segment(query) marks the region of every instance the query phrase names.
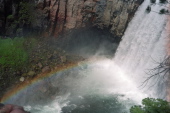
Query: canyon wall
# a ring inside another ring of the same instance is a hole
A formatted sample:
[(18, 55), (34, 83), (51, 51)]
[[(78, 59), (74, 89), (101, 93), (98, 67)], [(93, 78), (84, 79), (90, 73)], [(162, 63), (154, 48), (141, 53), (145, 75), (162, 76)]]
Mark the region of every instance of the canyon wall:
[(111, 33), (117, 37), (121, 37), (126, 29), (128, 23), (132, 18), (135, 12), (138, 7), (144, 0), (0, 0), (0, 35), (10, 36), (15, 35), (22, 35), (25, 33), (31, 32), (42, 33), (46, 36), (57, 36), (62, 33), (74, 29), (79, 29), (85, 27), (97, 27), (102, 29), (106, 28), (110, 30)]

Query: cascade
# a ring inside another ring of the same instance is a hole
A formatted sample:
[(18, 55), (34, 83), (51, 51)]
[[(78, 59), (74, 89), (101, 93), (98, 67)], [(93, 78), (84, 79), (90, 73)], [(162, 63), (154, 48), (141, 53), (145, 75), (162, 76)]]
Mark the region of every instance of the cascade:
[[(97, 58), (95, 56), (87, 61), (81, 63), (77, 66), (72, 67), (68, 69), (65, 69), (45, 78), (37, 80), (33, 83), (19, 91), (5, 100), (3, 102), (24, 106), (24, 108), (32, 113), (99, 113), (114, 113), (129, 112), (130, 107), (135, 104), (139, 104), (143, 98), (148, 97), (156, 97), (165, 98), (165, 87), (163, 82), (159, 83), (150, 88), (146, 85), (147, 86), (141, 89), (140, 86), (145, 79), (149, 76), (146, 71), (153, 68), (157, 65), (154, 61), (159, 61), (165, 57), (166, 53), (166, 48), (165, 50), (166, 42), (165, 28), (166, 24), (166, 16), (151, 12), (148, 15), (145, 10), (151, 0), (145, 0), (143, 4), (140, 6), (133, 19), (130, 23), (124, 35), (116, 53), (114, 59), (101, 58)], [(161, 6), (155, 5), (152, 10), (157, 11), (161, 8)], [(154, 78), (149, 84), (157, 81)], [(161, 91), (161, 95), (158, 95), (157, 91)]]
[[(166, 55), (166, 49), (167, 35), (166, 30), (167, 20), (166, 15), (161, 15), (156, 13), (157, 11), (158, 13), (161, 8), (164, 8), (164, 6), (161, 7), (159, 3), (159, 5), (155, 5), (152, 7), (152, 11), (148, 14), (144, 11), (148, 5), (150, 1), (145, 1), (139, 8), (135, 16), (131, 22), (129, 24), (128, 28), (125, 33), (119, 46), (115, 56), (114, 61), (120, 66), (122, 70), (126, 71), (127, 74), (139, 84), (143, 84), (144, 80), (146, 79), (153, 74), (158, 72), (156, 72), (150, 73), (150, 70), (155, 68), (157, 66), (165, 59)], [(156, 89), (158, 86), (154, 85), (155, 83), (159, 84), (159, 90), (158, 88), (157, 91), (162, 92), (164, 86), (161, 87), (160, 85), (163, 85), (163, 83), (157, 83), (158, 81), (161, 82), (165, 82), (158, 76), (149, 81), (151, 86), (150, 90), (150, 94), (153, 96), (158, 96), (157, 92), (153, 91), (155, 86)], [(164, 89), (164, 94), (159, 95), (161, 98), (165, 97), (165, 91)]]

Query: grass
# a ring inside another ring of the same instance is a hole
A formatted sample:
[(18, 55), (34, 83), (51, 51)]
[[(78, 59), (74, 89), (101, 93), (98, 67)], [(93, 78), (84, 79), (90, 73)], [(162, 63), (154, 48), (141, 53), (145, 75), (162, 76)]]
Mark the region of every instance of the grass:
[(17, 37), (13, 39), (9, 38), (5, 39), (0, 38), (0, 67), (5, 68), (9, 68), (16, 69), (20, 68), (27, 63), (28, 58), (28, 54), (25, 50), (23, 45), (25, 40), (24, 38), (17, 38)]

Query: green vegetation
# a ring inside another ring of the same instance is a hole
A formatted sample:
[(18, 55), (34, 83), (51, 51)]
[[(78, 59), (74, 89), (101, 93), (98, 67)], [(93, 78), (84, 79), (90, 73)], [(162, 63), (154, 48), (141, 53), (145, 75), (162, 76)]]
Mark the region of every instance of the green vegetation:
[[(160, 3), (167, 3), (167, 0), (159, 0)], [(156, 0), (150, 0), (150, 3), (156, 3)]]
[(168, 102), (164, 100), (160, 99), (148, 98), (146, 98), (142, 100), (142, 106), (138, 105), (136, 105), (132, 107), (131, 106), (130, 113), (170, 113), (170, 106)]
[(167, 3), (167, 0), (159, 0), (160, 3)]
[(13, 20), (14, 18), (14, 16), (12, 15), (8, 15), (7, 18), (9, 20)]
[(151, 3), (156, 3), (156, 0), (150, 0)]
[(149, 5), (146, 9), (146, 12), (150, 13), (149, 12), (151, 11), (151, 7)]
[(13, 39), (10, 38), (6, 39), (0, 39), (0, 67), (5, 68), (12, 68), (14, 69), (22, 67), (27, 62), (28, 56), (27, 52), (25, 51), (23, 46), (24, 40), (23, 38), (17, 38), (17, 37)]
[(19, 4), (20, 8), (19, 13), (19, 22), (25, 24), (31, 24), (32, 20), (33, 22), (34, 16), (33, 18), (33, 13), (32, 8), (33, 10), (33, 5), (31, 3), (25, 2), (20, 2), (20, 6)]
[[(150, 0), (150, 4), (151, 2), (150, 7), (149, 5), (146, 9), (146, 12), (149, 13), (152, 11), (151, 8), (152, 5), (155, 4), (157, 5), (156, 0)], [(154, 11), (153, 12), (161, 14), (168, 14), (169, 16), (169, 12), (166, 6), (164, 7), (167, 9), (162, 9), (158, 12)], [(162, 4), (167, 4), (169, 2), (166, 0), (160, 0), (158, 1)], [(158, 5), (160, 5), (159, 3)]]
[(5, 39), (0, 38), (0, 67), (3, 69), (8, 68), (12, 68), (14, 70), (21, 68), (25, 65), (26, 65), (28, 61), (29, 51), (33, 50), (32, 49), (35, 45), (37, 41), (36, 39), (32, 38), (19, 38), (17, 37), (13, 39), (9, 38)]
[(32, 24), (34, 20), (34, 10), (33, 12), (34, 7), (33, 4), (32, 4), (28, 2), (20, 2), (17, 8), (19, 10), (15, 13), (17, 14), (12, 15), (14, 14), (9, 14), (7, 17), (7, 21), (9, 25), (8, 24), (7, 29), (8, 33), (6, 34), (11, 34), (9, 35), (14, 36), (15, 33), (17, 37), (18, 36), (23, 36), (23, 34), (24, 30), (25, 30), (30, 27), (31, 27)]
[(170, 12), (169, 11), (165, 9), (161, 9), (159, 13), (161, 14), (165, 14)]
[(36, 38), (28, 37), (30, 38), (25, 39), (24, 44), (24, 46), (27, 52), (29, 52), (33, 51), (34, 48), (37, 43), (38, 43)]

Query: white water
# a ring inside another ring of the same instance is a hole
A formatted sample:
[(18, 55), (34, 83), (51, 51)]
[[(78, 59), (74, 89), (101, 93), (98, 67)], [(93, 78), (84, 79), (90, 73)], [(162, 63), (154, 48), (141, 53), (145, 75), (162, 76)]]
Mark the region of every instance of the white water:
[[(113, 59), (120, 67), (123, 70), (133, 79), (134, 79), (139, 86), (148, 76), (152, 76), (147, 74), (149, 70), (155, 68), (158, 64), (160, 62), (165, 58), (166, 54), (166, 44), (168, 37), (167, 39), (166, 28), (167, 20), (165, 15), (161, 15), (154, 12), (160, 12), (158, 11), (163, 8), (165, 7), (158, 5), (154, 5), (151, 7), (153, 12), (150, 12), (148, 15), (145, 11), (145, 10), (150, 3), (150, 0), (145, 0), (143, 4), (140, 6), (133, 19), (129, 24), (129, 25), (125, 33), (119, 46), (114, 59)], [(156, 91), (155, 93), (154, 88), (155, 87), (150, 87), (152, 88), (146, 91), (151, 96), (158, 96)], [(150, 82), (150, 86), (152, 86), (156, 81), (157, 83), (157, 79), (152, 79)], [(158, 95), (161, 97), (165, 96), (164, 94), (160, 94), (162, 95)], [(163, 81), (159, 80), (161, 81), (159, 82), (165, 82)]]
[[(108, 96), (112, 97), (116, 95), (117, 102), (123, 104), (126, 112), (133, 103), (138, 104), (144, 98), (149, 96), (152, 97), (164, 97), (165, 87), (161, 83), (160, 88), (164, 90), (159, 94), (161, 95), (157, 95), (157, 87), (159, 91), (159, 89), (157, 85), (148, 90), (149, 85), (142, 89), (138, 88), (146, 78), (144, 77), (150, 76), (145, 73), (148, 69), (152, 69), (157, 65), (154, 61), (159, 61), (165, 57), (166, 53), (165, 49), (166, 41), (166, 36), (164, 32), (165, 31), (166, 19), (164, 15), (160, 15), (152, 12), (148, 14), (144, 12), (148, 5), (150, 0), (146, 1), (141, 5), (133, 19), (130, 23), (123, 37), (115, 56), (112, 60), (106, 59), (97, 59), (94, 61), (95, 58), (89, 61), (86, 65), (84, 64), (70, 70), (67, 70), (43, 81), (39, 81), (32, 86), (16, 95), (7, 101), (7, 103), (19, 104), (20, 105), (25, 105), (25, 108), (33, 113), (61, 113), (63, 107), (68, 107), (69, 111), (63, 113), (65, 113), (79, 107), (87, 107), (84, 105), (78, 104), (74, 104), (74, 102), (80, 102), (85, 100), (87, 96), (91, 95), (103, 97)], [(159, 11), (161, 7), (156, 5), (151, 8), (155, 11)], [(151, 79), (151, 83), (156, 81), (152, 80)], [(117, 111), (113, 113), (121, 113)], [(58, 93), (53, 93), (56, 91)]]

